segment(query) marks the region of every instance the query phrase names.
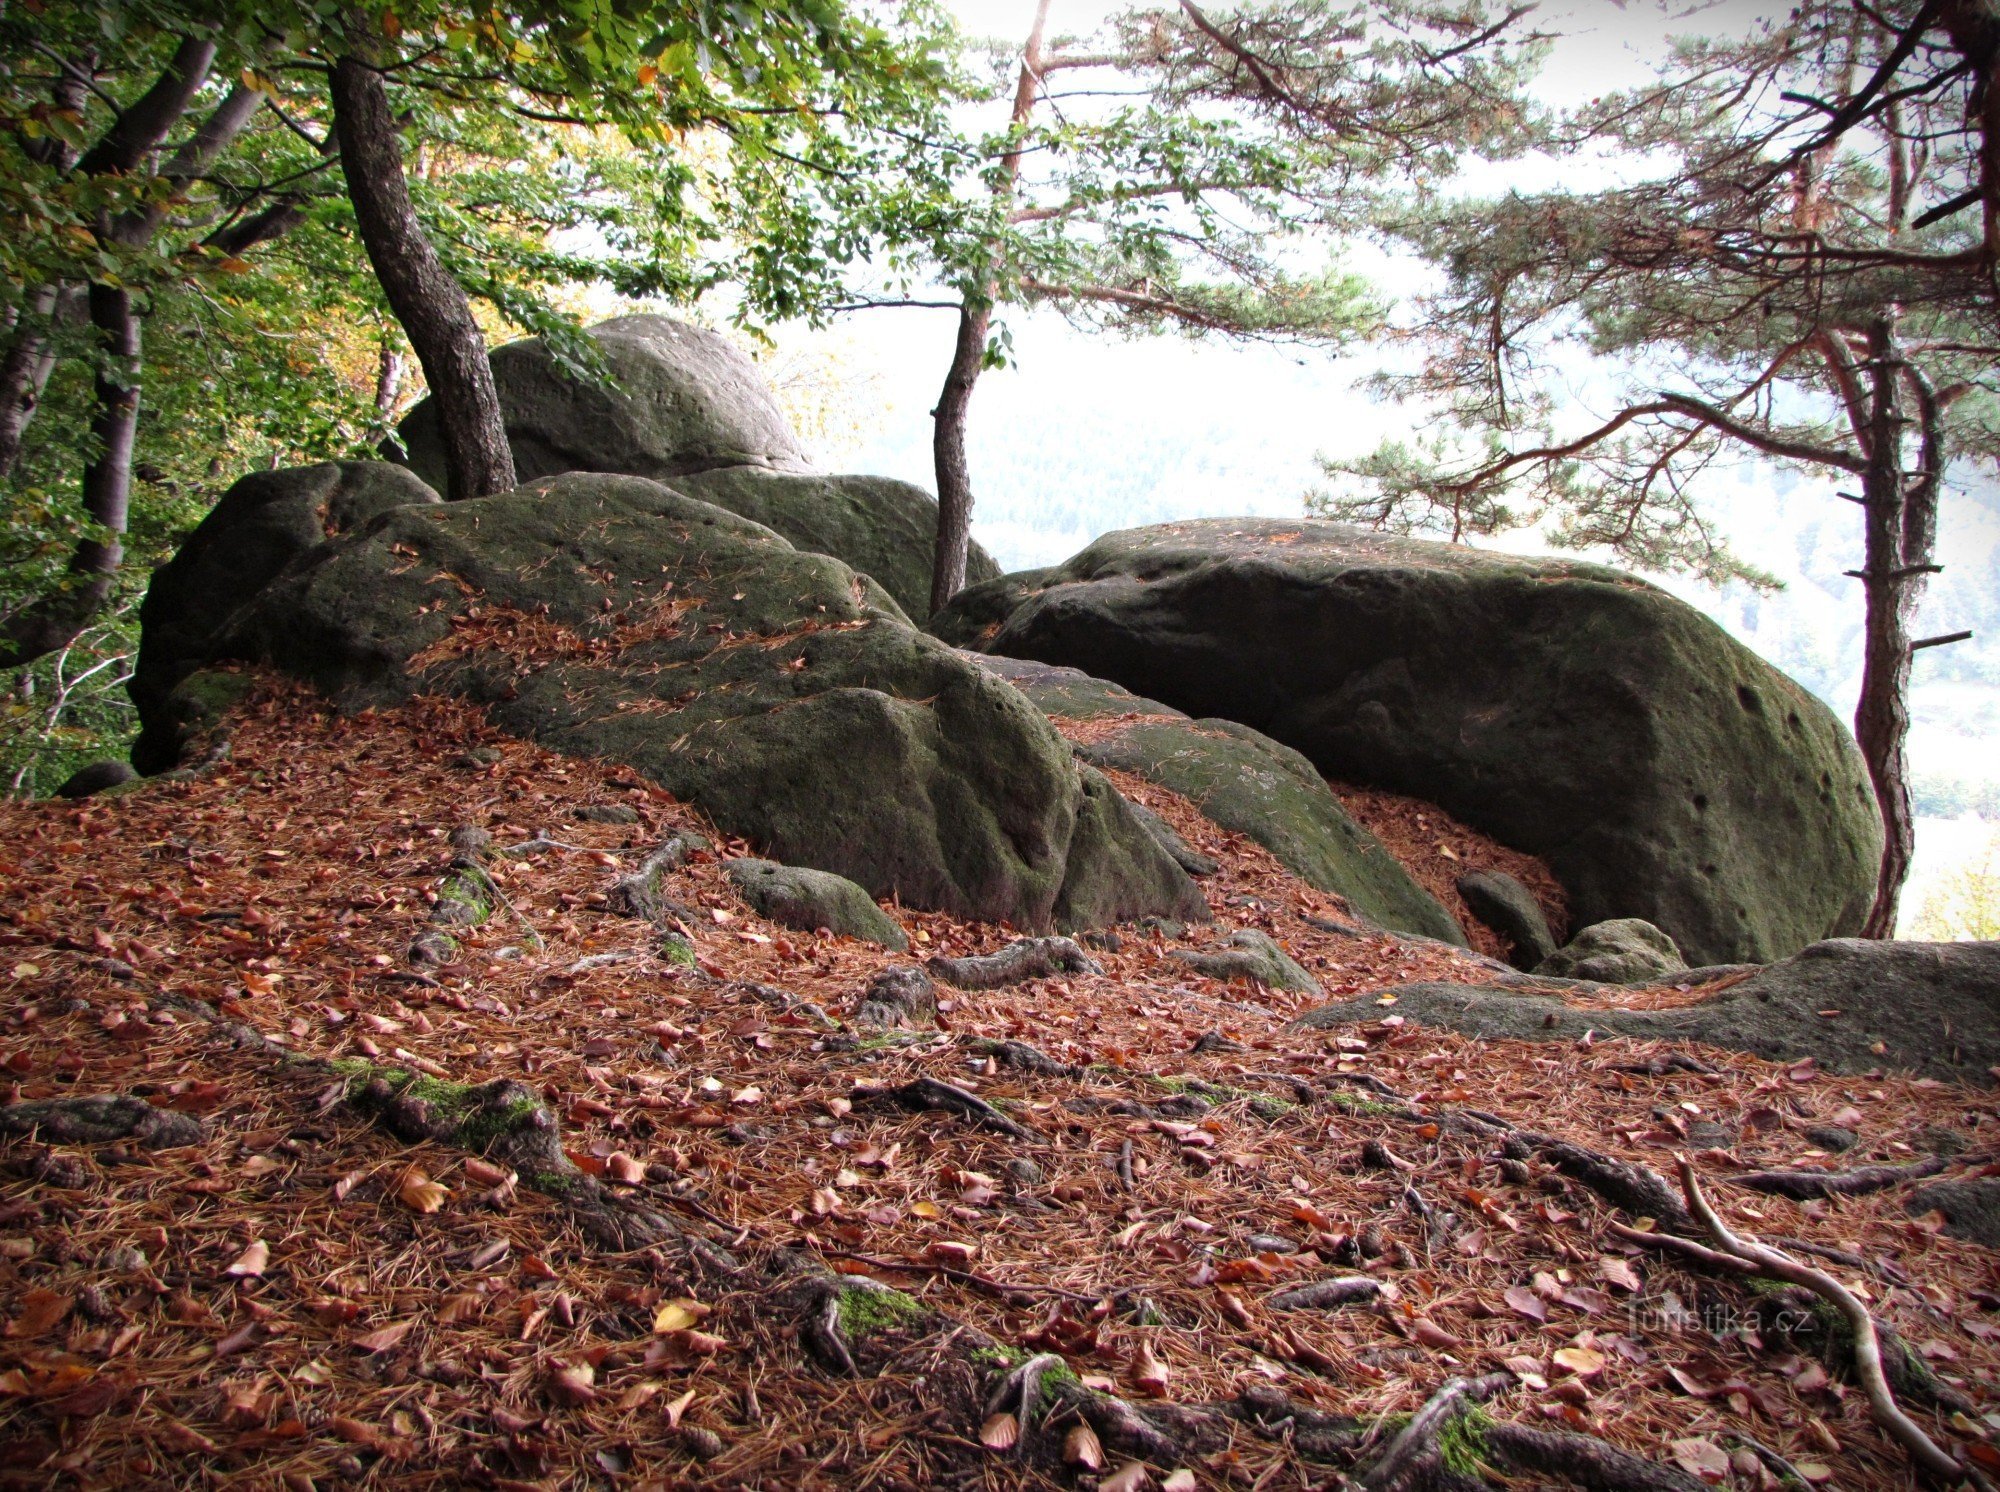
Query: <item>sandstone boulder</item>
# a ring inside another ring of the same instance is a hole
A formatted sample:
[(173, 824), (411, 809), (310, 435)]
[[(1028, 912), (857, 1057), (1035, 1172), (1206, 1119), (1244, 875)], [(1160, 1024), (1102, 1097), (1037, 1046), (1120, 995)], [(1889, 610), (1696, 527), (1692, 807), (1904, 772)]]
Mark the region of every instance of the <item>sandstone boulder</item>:
[[(522, 339), (496, 348), (490, 357), (520, 482), (574, 470), (651, 477), (773, 529), (801, 550), (830, 554), (877, 580), (910, 616), (927, 614), (938, 504), (927, 491), (890, 478), (817, 473), (755, 364), (733, 344), (712, 332), (653, 314), (611, 318), (589, 330), (616, 386), (594, 382), (569, 368), (539, 338)], [(441, 493), (447, 484), (442, 439), (431, 402), (417, 404), (399, 430), (404, 460)], [(983, 582), (1001, 573), (989, 555), (975, 543), (968, 554), (967, 581)]]
[(1539, 975), (1609, 984), (1638, 985), (1657, 983), (1688, 968), (1673, 940), (1661, 930), (1640, 918), (1606, 920), (1580, 929), (1567, 945), (1553, 952), (1532, 971)]
[[(1623, 988), (1518, 974), (1481, 985), (1430, 983), (1396, 986), (1394, 1013), (1407, 1021), (1494, 1039), (1575, 1041), (1594, 1031), (1596, 1040), (1689, 1041), (1788, 1062), (1811, 1057), (1823, 1068), (1850, 1074), (1885, 1066), (1956, 1081), (1991, 1085), (2000, 1066), (2000, 942), (1916, 943), (1844, 939), (1823, 941), (1763, 970), (1715, 968), (1690, 970), (1665, 981), (1675, 988), (1717, 982), (1716, 993), (1696, 1003), (1658, 1010), (1607, 1009), (1595, 996)], [(1377, 989), (1310, 1012), (1299, 1024), (1328, 1028), (1377, 1021), (1384, 1015)]]
[[(1092, 783), (1042, 716), (1018, 692), (911, 626), (881, 587), (828, 556), (802, 553), (770, 530), (651, 480), (575, 473), (484, 499), (396, 508), (298, 560), (240, 606), (202, 659), (270, 663), (314, 683), (347, 707), (402, 702), (421, 692), (455, 694), (483, 705), (496, 725), (569, 754), (623, 762), (784, 862), (838, 873), (876, 897), (1029, 928), (1113, 916), (1206, 916), (1201, 894), (1101, 779)], [(148, 711), (149, 760), (171, 765), (184, 688), (210, 688), (204, 671)]]
[(1325, 774), (1424, 798), (1501, 842), (1543, 858), (1565, 886), (1576, 923), (1639, 916), (1668, 931), (1692, 962), (1771, 961), (1820, 938), (1858, 931), (1871, 898), (1882, 833), (1866, 771), (1847, 731), (1820, 702), (1681, 601), (1623, 572), (1571, 560), (1523, 557), (1379, 534), (1321, 521), (1218, 518), (1107, 534), (1066, 563), (969, 588), (932, 625), (960, 646), (1082, 669), (1191, 714), (1233, 719), (1302, 751)]
[(252, 473), (232, 485), (170, 559), (155, 571), (140, 610), (142, 647), (128, 690), (144, 717), (157, 711), (174, 685), (209, 656), (214, 642), (236, 610), (295, 560), (391, 508), (439, 503), (438, 494), (406, 470), (380, 462), (328, 462), (304, 467)]
[(1358, 913), (1385, 928), (1464, 945), (1464, 935), (1450, 915), (1349, 815), (1303, 755), (1228, 719), (1190, 719), (1179, 711), (1082, 672), (994, 655), (974, 655), (988, 670), (1011, 683), (1053, 720), (1096, 723), (1078, 753), (1096, 766), (1130, 772), (1190, 799), (1211, 821), (1260, 843), (1294, 874), (1319, 889), (1343, 897)]

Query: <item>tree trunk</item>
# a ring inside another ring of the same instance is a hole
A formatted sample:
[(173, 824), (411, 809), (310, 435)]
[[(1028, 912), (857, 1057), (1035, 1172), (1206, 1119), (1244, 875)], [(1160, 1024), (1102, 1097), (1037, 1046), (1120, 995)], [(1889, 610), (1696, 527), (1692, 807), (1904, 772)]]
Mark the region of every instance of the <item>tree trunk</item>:
[(0, 363), (0, 480), (10, 473), (18, 458), (26, 430), (31, 421), (56, 360), (49, 344), (49, 334), (58, 309), (59, 293), (55, 286), (41, 286), (30, 292), (19, 316), (12, 341)]
[[(0, 367), (0, 480), (9, 475), (18, 458), (26, 429), (33, 418), (57, 360), (48, 343), (66, 300), (78, 300), (77, 292), (49, 285), (31, 289), (9, 330), (14, 334)], [(60, 73), (52, 91), (52, 102), (57, 110), (80, 114), (89, 98), (83, 81), (94, 59), (86, 58)], [(50, 134), (25, 144), (22, 151), (39, 164), (58, 173), (67, 173), (76, 163), (77, 151), (58, 135)]]
[(332, 96), (342, 167), (365, 249), (387, 299), (420, 362), (439, 413), (448, 470), (448, 497), (462, 499), (505, 491), (517, 483), (485, 341), (464, 291), (440, 260), (415, 215), (404, 174), (402, 145), (380, 72), (357, 56), (342, 56), (332, 67)]
[(66, 646), (89, 625), (109, 597), (123, 558), (122, 538), (128, 523), (133, 463), (141, 400), (141, 324), (128, 289), (98, 284), (89, 289), (90, 314), (100, 345), (100, 362), (95, 384), (97, 411), (91, 430), (95, 452), (82, 477), (84, 508), (101, 530), (80, 539), (70, 562), (71, 581), (8, 618), (0, 644), (0, 668), (17, 667)]
[[(977, 295), (967, 295), (961, 300), (959, 325), (953, 356), (934, 417), (934, 471), (938, 490), (939, 514), (930, 605), (934, 615), (964, 586), (973, 498), (965, 442), (967, 415), (973, 390), (984, 365), (993, 301), (999, 287), (989, 277)], [(1040, 0), (1025, 47), (1009, 118), (1016, 140), (1001, 160), (1001, 177), (993, 192), (1003, 202), (1013, 197), (1021, 158), (1019, 134), (1032, 115), (1042, 71), (1046, 25), (1051, 0)]]
[[(110, 595), (123, 554), (121, 541), (127, 525), (142, 376), (140, 323), (130, 289), (93, 282), (88, 291), (89, 315), (100, 346), (95, 388), (97, 410), (92, 429), (95, 452), (83, 475), (83, 507), (101, 530), (80, 540), (70, 562), (71, 582), (9, 617), (0, 633), (0, 667), (17, 667), (67, 645), (88, 625)], [(120, 176), (139, 171), (182, 118), (210, 74), (217, 48), (211, 40), (184, 39), (155, 83), (119, 115), (105, 134), (75, 162), (75, 172), (84, 176)], [(131, 219), (115, 221), (100, 212), (94, 236), (107, 247), (123, 241)], [(205, 164), (211, 137), (206, 126), (192, 146), (195, 167)], [(225, 105), (232, 134), (249, 116), (239, 105)]]
[(1865, 547), (1862, 577), (1865, 599), (1864, 666), (1855, 719), (1855, 734), (1872, 780), (1883, 821), (1884, 843), (1874, 902), (1863, 929), (1863, 937), (1893, 938), (1900, 899), (1914, 849), (1914, 815), (1908, 780), (1909, 688), (1912, 658), (1910, 624), (1921, 591), (1928, 554), (1912, 557), (1906, 544), (1907, 489), (1903, 463), (1905, 426), (1910, 422), (1902, 401), (1904, 371), (1891, 324), (1884, 320), (1870, 330), (1869, 466), (1864, 480)]
[(968, 302), (961, 306), (955, 352), (934, 413), (934, 462), (939, 511), (930, 607), (933, 614), (942, 609), (964, 585), (973, 497), (966, 448), (966, 428), (970, 401), (983, 365), (991, 309)]

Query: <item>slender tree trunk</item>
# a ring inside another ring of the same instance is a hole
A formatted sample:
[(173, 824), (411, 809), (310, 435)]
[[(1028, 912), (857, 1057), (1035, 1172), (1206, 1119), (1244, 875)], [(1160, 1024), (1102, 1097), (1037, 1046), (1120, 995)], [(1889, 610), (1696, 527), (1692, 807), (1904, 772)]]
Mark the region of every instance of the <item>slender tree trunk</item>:
[(966, 448), (967, 416), (972, 395), (983, 365), (991, 308), (966, 304), (961, 307), (953, 358), (934, 413), (934, 466), (938, 492), (939, 512), (930, 606), (934, 615), (963, 587), (969, 547), (969, 533), (973, 498)]
[(1908, 778), (1909, 692), (1912, 656), (1910, 626), (1929, 560), (1928, 525), (1917, 523), (1923, 554), (1912, 554), (1906, 538), (1914, 537), (1903, 458), (1909, 416), (1903, 402), (1904, 371), (1892, 324), (1885, 319), (1871, 328), (1869, 343), (1870, 414), (1869, 464), (1864, 482), (1865, 546), (1862, 576), (1865, 597), (1864, 666), (1855, 719), (1856, 737), (1871, 777), (1883, 820), (1884, 843), (1874, 902), (1862, 932), (1869, 938), (1893, 938), (1900, 899), (1914, 849), (1914, 816)]
[[(994, 301), (999, 288), (989, 275), (978, 294), (963, 297), (953, 356), (934, 414), (934, 473), (938, 490), (939, 514), (930, 605), (934, 615), (964, 586), (973, 498), (965, 438), (971, 396), (983, 366)], [(1046, 24), (1051, 0), (1040, 0), (1025, 47), (1010, 115), (1010, 124), (1018, 134), (1031, 118), (1041, 78)], [(1012, 199), (1019, 173), (1020, 155), (1018, 144), (1001, 158), (1002, 178), (993, 190), (1002, 202)]]
[(95, 452), (82, 477), (83, 505), (100, 530), (79, 540), (70, 562), (71, 582), (35, 601), (7, 621), (0, 642), (0, 668), (19, 666), (67, 646), (87, 627), (109, 598), (123, 557), (122, 538), (128, 523), (133, 464), (139, 418), (142, 368), (141, 322), (128, 289), (98, 284), (89, 288), (90, 315), (101, 348), (95, 385), (97, 411), (91, 428)]
[(485, 343), (465, 292), (439, 259), (414, 213), (405, 179), (402, 146), (381, 74), (367, 62), (352, 55), (339, 58), (332, 69), (332, 98), (342, 166), (367, 254), (387, 299), (420, 362), (437, 405), (446, 452), (449, 498), (471, 498), (507, 490), (516, 484), (514, 466)]
[[(12, 615), (0, 629), (0, 667), (16, 667), (64, 647), (88, 625), (110, 595), (123, 554), (122, 538), (127, 526), (142, 377), (140, 320), (129, 288), (94, 282), (88, 289), (89, 316), (99, 343), (93, 456), (83, 475), (83, 505), (100, 530), (80, 540), (70, 562), (73, 581)], [(211, 40), (184, 39), (154, 84), (119, 115), (104, 135), (75, 162), (74, 171), (81, 176), (115, 177), (137, 173), (180, 121), (208, 78), (218, 48)], [(107, 248), (130, 242), (132, 217), (115, 220), (100, 212), (94, 237)], [(199, 169), (228, 136), (211, 137), (206, 126), (181, 156)], [(239, 106), (225, 106), (237, 130), (249, 114)]]
[(0, 478), (7, 477), (18, 459), (25, 433), (33, 418), (56, 361), (48, 337), (58, 309), (59, 292), (55, 286), (41, 286), (30, 292), (23, 306), (4, 358), (0, 360)]
[(385, 426), (391, 419), (399, 401), (404, 375), (404, 360), (401, 353), (385, 341), (378, 351), (378, 370), (374, 398), (376, 412)]
[[(58, 320), (65, 299), (78, 300), (77, 292), (53, 285), (32, 288), (9, 330), (13, 335), (4, 358), (0, 360), (0, 479), (4, 479), (16, 464), (27, 428), (33, 418), (57, 359), (50, 348), (50, 334)], [(60, 73), (52, 89), (52, 103), (59, 110), (80, 114), (88, 98), (84, 80), (95, 60), (87, 55)], [(23, 146), (24, 153), (40, 165), (65, 174), (76, 164), (76, 149), (52, 133)]]

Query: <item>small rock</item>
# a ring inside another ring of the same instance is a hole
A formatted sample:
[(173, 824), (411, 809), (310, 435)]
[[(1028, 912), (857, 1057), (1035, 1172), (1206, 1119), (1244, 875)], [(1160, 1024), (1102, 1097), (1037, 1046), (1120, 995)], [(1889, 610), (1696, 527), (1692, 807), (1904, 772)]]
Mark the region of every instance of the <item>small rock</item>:
[(1949, 1157), (1959, 1155), (1969, 1148), (1969, 1141), (1961, 1131), (1945, 1125), (1928, 1125), (1920, 1133), (1921, 1144), (1936, 1154)]
[(1534, 974), (1620, 985), (1648, 984), (1688, 968), (1672, 938), (1650, 923), (1638, 918), (1622, 918), (1596, 923), (1579, 931), (1568, 944), (1535, 966)]
[(455, 770), (466, 771), (477, 771), (498, 763), (502, 758), (502, 751), (493, 747), (478, 747), (463, 753), (452, 759), (450, 764)]
[(492, 844), (493, 837), (489, 831), (476, 825), (462, 824), (452, 829), (448, 841), (452, 849), (458, 854), (475, 859), (485, 854)]
[(1524, 970), (1533, 969), (1553, 955), (1558, 948), (1546, 918), (1530, 889), (1515, 877), (1499, 871), (1482, 868), (1457, 879), (1456, 888), (1473, 916), (1509, 943), (1514, 967)]
[(1034, 1162), (1025, 1158), (1016, 1158), (1007, 1162), (1006, 1168), (1011, 1178), (1021, 1186), (1040, 1186), (1045, 1178), (1042, 1169)]
[(1807, 1139), (1817, 1148), (1836, 1153), (1851, 1149), (1858, 1141), (1858, 1135), (1850, 1129), (1832, 1124), (1808, 1127), (1804, 1132)]
[(603, 824), (630, 825), (639, 822), (639, 814), (635, 808), (622, 804), (591, 804), (578, 807), (573, 815), (578, 821)]
[(804, 931), (826, 928), (837, 934), (875, 942), (900, 952), (908, 948), (908, 939), (902, 928), (857, 883), (829, 872), (751, 859), (730, 861), (726, 871), (739, 892), (759, 914), (780, 925)]
[(1733, 1128), (1711, 1121), (1695, 1121), (1688, 1126), (1687, 1135), (1690, 1143), (1702, 1148), (1726, 1149), (1736, 1142), (1738, 1134)]
[(1944, 1213), (1946, 1234), (2000, 1250), (2000, 1179), (1980, 1178), (1966, 1181), (1934, 1182), (1920, 1188), (1910, 1196), (1906, 1205), (1911, 1216), (1920, 1216), (1934, 1210)]

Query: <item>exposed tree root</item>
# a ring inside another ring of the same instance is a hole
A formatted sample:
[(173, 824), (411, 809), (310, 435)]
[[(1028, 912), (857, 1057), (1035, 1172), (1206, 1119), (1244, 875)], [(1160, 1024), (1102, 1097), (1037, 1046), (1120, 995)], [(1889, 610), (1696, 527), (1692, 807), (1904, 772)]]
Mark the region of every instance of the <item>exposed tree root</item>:
[(935, 986), (930, 975), (921, 967), (910, 965), (885, 969), (875, 976), (864, 994), (853, 1019), (856, 1028), (877, 1030), (929, 1028), (934, 1025), (937, 1008)]
[(203, 1125), (194, 1116), (157, 1108), (134, 1095), (116, 1094), (16, 1102), (0, 1106), (0, 1134), (15, 1136), (37, 1134), (44, 1142), (79, 1145), (131, 1139), (147, 1150), (198, 1144), (204, 1137)]
[(981, 1038), (970, 1043), (972, 1051), (994, 1058), (1000, 1066), (1037, 1075), (1073, 1079), (1082, 1073), (1083, 1069), (1060, 1062), (1033, 1046), (1017, 1040), (1000, 1040)]
[(1438, 1446), (1442, 1432), (1471, 1408), (1484, 1402), (1515, 1381), (1510, 1374), (1500, 1373), (1473, 1379), (1457, 1377), (1447, 1380), (1416, 1413), (1360, 1481), (1361, 1492), (1398, 1492), (1417, 1483), (1422, 1475), (1442, 1460)]
[(1076, 942), (1064, 937), (1020, 939), (993, 954), (957, 958), (935, 957), (927, 962), (931, 974), (961, 989), (985, 990), (1061, 973), (1096, 974), (1102, 970)]
[(1597, 1438), (1570, 1433), (1545, 1431), (1516, 1424), (1490, 1423), (1481, 1429), (1482, 1448), (1505, 1470), (1533, 1476), (1556, 1476), (1596, 1492), (1704, 1492), (1705, 1484), (1684, 1471), (1635, 1456)]
[(321, 1108), (345, 1102), (403, 1140), (437, 1142), (492, 1158), (515, 1172), (523, 1185), (563, 1202), (595, 1243), (626, 1250), (655, 1243), (683, 1231), (665, 1216), (607, 1190), (571, 1163), (561, 1144), (559, 1121), (531, 1088), (506, 1078), (475, 1086), (447, 1082), (400, 1068), (350, 1060), (331, 1060), (297, 1055), (244, 1023), (228, 1020), (201, 1001), (161, 994), (159, 1002), (204, 1021), (237, 1046), (275, 1059), (282, 1069), (297, 1075), (336, 1080), (319, 1094)]
[(665, 877), (685, 864), (691, 852), (698, 847), (689, 835), (676, 834), (647, 856), (635, 870), (617, 879), (606, 894), (606, 907), (612, 914), (656, 923), (664, 921), (675, 908), (664, 896), (663, 885)]
[(865, 1088), (857, 1090), (857, 1096), (865, 1099), (890, 1101), (913, 1111), (944, 1111), (954, 1113), (1014, 1138), (1028, 1140), (1036, 1138), (1035, 1134), (974, 1094), (950, 1084), (925, 1076), (893, 1088)]
[(1684, 1234), (1693, 1231), (1693, 1221), (1667, 1179), (1645, 1165), (1621, 1161), (1568, 1141), (1528, 1131), (1514, 1131), (1507, 1152), (1522, 1160), (1534, 1152), (1553, 1162), (1559, 1171), (1634, 1217), (1652, 1217), (1669, 1230)]
[(1949, 1163), (1945, 1157), (1935, 1156), (1922, 1161), (1901, 1165), (1864, 1166), (1841, 1171), (1779, 1170), (1747, 1173), (1726, 1178), (1731, 1185), (1801, 1201), (1837, 1196), (1858, 1196), (1884, 1190), (1897, 1185), (1934, 1176), (1946, 1169)]
[(1902, 1445), (1921, 1471), (1950, 1483), (1968, 1479), (1983, 1489), (1993, 1485), (1984, 1475), (1938, 1446), (1900, 1407), (1885, 1374), (1882, 1344), (1874, 1317), (1859, 1299), (1835, 1278), (1755, 1240), (1735, 1234), (1714, 1211), (1701, 1191), (1692, 1163), (1683, 1158), (1677, 1167), (1689, 1212), (1706, 1229), (1720, 1251), (1747, 1262), (1757, 1274), (1808, 1289), (1839, 1311), (1852, 1335), (1854, 1367), (1874, 1418), (1886, 1433)]

